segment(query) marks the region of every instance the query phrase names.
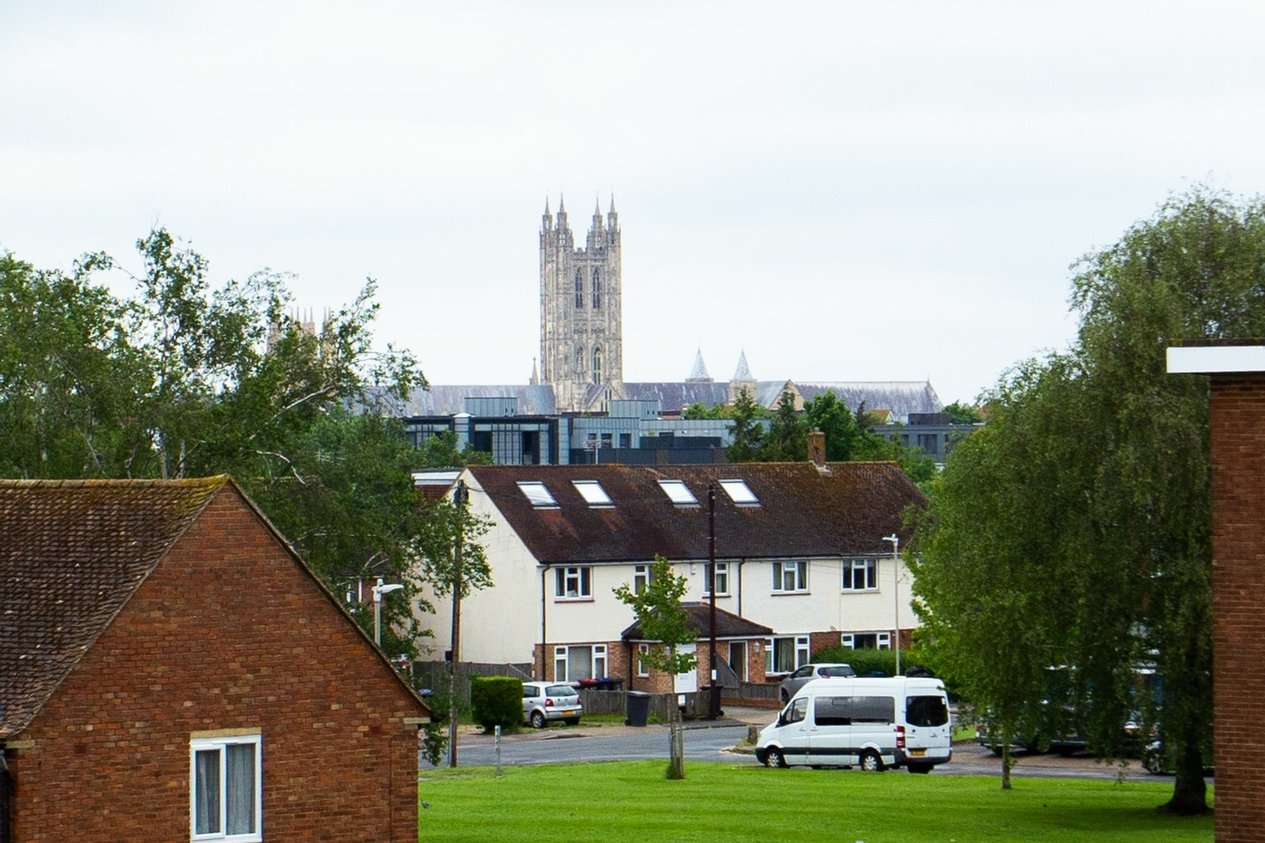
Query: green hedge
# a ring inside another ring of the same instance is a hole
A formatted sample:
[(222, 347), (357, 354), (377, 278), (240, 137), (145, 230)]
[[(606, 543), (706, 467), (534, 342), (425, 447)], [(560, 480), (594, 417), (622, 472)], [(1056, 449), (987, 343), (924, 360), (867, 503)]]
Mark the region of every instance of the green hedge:
[[(860, 677), (877, 671), (886, 676), (895, 675), (896, 650), (854, 649), (836, 645), (818, 650), (812, 656), (812, 662), (849, 663)], [(904, 649), (901, 653), (901, 669), (903, 673), (915, 666), (930, 667), (922, 658), (920, 651), (916, 649)]]
[(471, 702), (474, 721), (482, 726), (485, 732), (492, 732), (498, 724), (504, 729), (515, 729), (521, 724), (523, 713), (523, 684), (520, 678), (493, 676), (491, 677), (474, 677), (471, 681)]

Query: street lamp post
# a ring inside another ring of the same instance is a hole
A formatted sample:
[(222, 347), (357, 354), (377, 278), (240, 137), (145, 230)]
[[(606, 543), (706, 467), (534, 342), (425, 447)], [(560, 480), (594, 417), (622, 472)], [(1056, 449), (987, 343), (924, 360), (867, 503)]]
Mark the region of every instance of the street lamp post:
[(894, 533), (892, 535), (883, 537), (881, 540), (892, 543), (893, 567), (894, 617), (895, 627), (895, 638), (894, 642), (895, 656), (895, 672), (897, 676), (901, 675), (901, 642), (900, 637), (899, 614), (900, 597), (899, 592), (899, 567), (900, 563), (899, 550), (899, 536)]
[(393, 592), (405, 588), (402, 584), (397, 583), (383, 585), (383, 578), (379, 577), (376, 584), (372, 589), (374, 606), (374, 618), (375, 642), (380, 648), (381, 644), (381, 613), (382, 595)]

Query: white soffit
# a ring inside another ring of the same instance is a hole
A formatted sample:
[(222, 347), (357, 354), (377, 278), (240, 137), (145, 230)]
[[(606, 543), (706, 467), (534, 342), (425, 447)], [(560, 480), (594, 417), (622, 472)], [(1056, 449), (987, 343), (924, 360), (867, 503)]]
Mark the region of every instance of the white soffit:
[(1243, 345), (1241, 346), (1215, 346), (1169, 347), (1167, 351), (1167, 372), (1172, 373), (1202, 373), (1207, 374), (1241, 372), (1265, 372), (1265, 345)]

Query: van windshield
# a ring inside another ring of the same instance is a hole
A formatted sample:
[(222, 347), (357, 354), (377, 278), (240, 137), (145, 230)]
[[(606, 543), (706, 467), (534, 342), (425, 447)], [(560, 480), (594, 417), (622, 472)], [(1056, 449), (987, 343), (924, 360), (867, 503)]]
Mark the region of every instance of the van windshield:
[(945, 698), (941, 696), (912, 696), (906, 698), (906, 719), (909, 725), (916, 726), (941, 726), (947, 724), (949, 720), (949, 714)]

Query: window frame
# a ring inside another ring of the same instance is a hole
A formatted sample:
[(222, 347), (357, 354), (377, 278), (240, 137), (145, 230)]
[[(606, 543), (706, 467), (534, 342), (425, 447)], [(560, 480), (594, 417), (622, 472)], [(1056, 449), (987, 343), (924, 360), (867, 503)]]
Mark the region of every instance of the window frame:
[[(807, 560), (775, 560), (772, 565), (773, 581), (772, 593), (776, 595), (803, 594), (809, 593), (808, 565)], [(794, 586), (790, 588), (786, 587), (788, 573), (792, 575), (795, 581)]]
[[(783, 635), (765, 638), (765, 669), (766, 675), (788, 675), (806, 664), (810, 663), (810, 637), (806, 635)], [(778, 669), (776, 663), (776, 642), (791, 640), (791, 656), (793, 663), (788, 669)]]
[[(878, 580), (878, 560), (874, 558), (868, 558), (857, 557), (843, 559), (841, 574), (841, 590), (845, 592), (875, 592), (879, 591)], [(862, 585), (857, 585), (857, 576), (859, 570), (861, 573)]]
[(517, 487), (534, 509), (548, 509), (559, 508), (557, 501), (543, 481), (516, 481)]
[[(716, 591), (716, 597), (726, 597), (731, 596), (730, 587), (730, 573), (728, 561), (717, 561), (716, 566), (716, 573), (715, 578), (717, 586)], [(712, 563), (704, 563), (703, 597), (710, 597), (712, 581), (711, 571)]]
[(633, 579), (632, 585), (634, 594), (641, 594), (654, 580), (654, 569), (652, 564), (640, 564), (634, 566)]
[[(559, 566), (555, 569), (555, 601), (592, 601), (592, 566)], [(570, 593), (571, 589), (567, 587), (574, 576), (576, 585), (575, 594)]]
[[(191, 841), (231, 841), (235, 843), (256, 843), (263, 840), (262, 791), (262, 739), (261, 730), (255, 729), (239, 733), (200, 735), (196, 733), (190, 737), (189, 771), (190, 779), (189, 797), (190, 801), (189, 828)], [(240, 833), (227, 832), (228, 816), (228, 747), (248, 745), (253, 747), (253, 783), (252, 806), (253, 831)], [(219, 757), (218, 768), (218, 831), (198, 833), (197, 828), (198, 811), (198, 755), (205, 752), (217, 752)]]
[(699, 501), (683, 480), (675, 479), (658, 479), (658, 485), (673, 504), (678, 507), (694, 507), (699, 506)]
[[(570, 671), (570, 651), (574, 649), (585, 649), (589, 651), (589, 663), (593, 676), (577, 678), (605, 678), (609, 676), (609, 653), (607, 644), (566, 644), (554, 646), (554, 678), (550, 684), (571, 682)], [(600, 663), (601, 669), (599, 673), (598, 667)]]
[(892, 649), (892, 637), (890, 632), (884, 631), (869, 632), (865, 631), (841, 633), (839, 644), (843, 647), (856, 650), (870, 648), (864, 647), (858, 647), (856, 643), (858, 638), (874, 636), (875, 644), (873, 649), (880, 650)]
[(586, 502), (590, 508), (614, 508), (614, 502), (598, 480), (586, 479), (571, 480), (573, 486)]
[(644, 660), (650, 651), (650, 644), (646, 643), (638, 643), (636, 662), (636, 675), (640, 678), (648, 678), (650, 675), (650, 665)]
[(718, 485), (722, 488), (733, 503), (740, 507), (760, 506), (759, 499), (743, 478), (726, 478), (717, 480)]

